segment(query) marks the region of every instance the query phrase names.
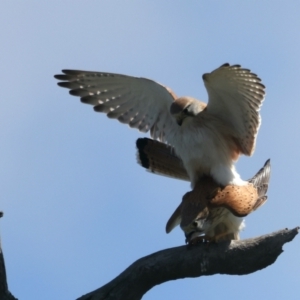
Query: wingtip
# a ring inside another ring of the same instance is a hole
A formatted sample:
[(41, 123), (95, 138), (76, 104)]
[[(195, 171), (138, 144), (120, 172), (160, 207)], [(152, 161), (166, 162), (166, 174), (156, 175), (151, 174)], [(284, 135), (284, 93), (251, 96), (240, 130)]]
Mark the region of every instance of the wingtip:
[(180, 203), (178, 207), (175, 210), (167, 222), (166, 227), (165, 229), (167, 234), (171, 232), (176, 226), (180, 224), (181, 220), (181, 211), (182, 203)]
[(67, 75), (75, 75), (80, 73), (80, 71), (76, 70), (66, 69), (62, 69), (62, 73), (66, 74)]
[(229, 67), (231, 65), (229, 63), (225, 63), (220, 66), (221, 67)]
[(271, 165), (270, 160), (271, 159), (267, 159), (267, 160), (264, 165), (264, 166), (268, 166), (269, 165), (270, 166)]
[(61, 87), (68, 88), (69, 88), (69, 82), (68, 82), (62, 81), (64, 82), (58, 82), (57, 85)]
[(167, 222), (165, 230), (168, 235), (171, 231), (171, 230), (168, 225), (168, 224)]
[[(209, 77), (209, 75), (212, 73), (206, 73), (202, 75), (202, 77), (203, 81), (207, 81)], [(221, 68), (224, 68), (231, 67), (229, 63), (226, 63), (222, 64), (219, 68), (215, 69), (217, 70)], [(239, 65), (234, 65), (235, 67)]]
[[(271, 163), (269, 158), (265, 163), (263, 167), (264, 172), (267, 173), (267, 176), (270, 177), (271, 169)], [(268, 179), (269, 181), (269, 178)]]
[(172, 219), (173, 215), (168, 221), (165, 228), (166, 233), (168, 234), (177, 226), (174, 226), (174, 220)]

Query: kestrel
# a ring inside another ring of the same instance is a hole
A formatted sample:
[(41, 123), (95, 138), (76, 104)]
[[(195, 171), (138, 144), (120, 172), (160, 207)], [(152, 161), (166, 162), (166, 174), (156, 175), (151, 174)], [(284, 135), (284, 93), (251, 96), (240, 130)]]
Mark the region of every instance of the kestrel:
[(256, 136), (260, 125), (260, 118), (259, 111), (265, 95), (265, 88), (258, 76), (249, 70), (237, 65), (224, 64), (212, 72), (202, 75), (209, 98), (207, 105), (191, 97), (177, 97), (171, 89), (149, 79), (102, 72), (95, 72), (68, 70), (63, 70), (64, 75), (55, 75), (56, 79), (63, 80), (57, 84), (70, 89), (70, 94), (81, 97), (82, 102), (93, 105), (95, 111), (106, 113), (109, 118), (115, 118), (124, 123), (143, 132), (149, 131), (153, 139), (171, 145), (182, 162), (192, 186), (204, 175), (210, 176), (218, 183), (223, 186), (230, 184), (237, 185), (244, 185), (248, 183), (243, 181), (235, 170), (234, 163), (241, 154), (251, 155), (255, 147)]
[[(172, 215), (166, 225), (166, 232), (168, 233), (175, 227), (180, 224), (181, 228), (185, 233), (187, 243), (200, 235), (203, 240), (215, 241), (226, 240), (239, 239), (239, 232), (244, 226), (243, 217), (255, 210), (265, 203), (267, 199), (266, 193), (267, 193), (270, 176), (270, 161), (268, 160), (255, 176), (242, 186), (232, 185), (222, 186), (218, 183), (210, 176), (205, 175), (197, 181), (192, 191), (185, 194), (181, 203)], [(184, 180), (189, 180), (189, 177), (183, 165), (182, 161), (175, 153), (172, 147), (156, 141), (146, 138), (139, 138), (136, 143), (138, 150), (137, 157), (140, 164), (149, 171), (157, 174)]]
[(166, 226), (166, 231), (170, 232), (174, 227), (180, 223), (180, 227), (184, 231), (187, 243), (191, 241), (200, 235), (202, 239), (210, 241), (231, 240), (239, 240), (239, 232), (244, 226), (243, 217), (249, 214), (264, 204), (267, 199), (266, 195), (270, 177), (270, 161), (268, 160), (263, 167), (253, 178), (249, 180), (247, 185), (240, 186), (230, 185), (222, 187), (210, 176), (205, 176), (201, 178), (192, 191), (185, 194), (180, 205), (171, 216)]

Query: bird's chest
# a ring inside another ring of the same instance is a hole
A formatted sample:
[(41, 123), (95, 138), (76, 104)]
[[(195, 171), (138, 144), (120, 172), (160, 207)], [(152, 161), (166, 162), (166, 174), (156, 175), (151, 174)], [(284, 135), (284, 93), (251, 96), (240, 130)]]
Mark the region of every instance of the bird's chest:
[(210, 171), (211, 167), (217, 164), (221, 164), (226, 162), (228, 156), (229, 150), (227, 147), (226, 141), (223, 140), (223, 137), (208, 128), (204, 127), (196, 128), (191, 127), (189, 128), (184, 128), (178, 132), (176, 137), (173, 142), (173, 144), (177, 154), (180, 156), (187, 170), (198, 170), (206, 173)]

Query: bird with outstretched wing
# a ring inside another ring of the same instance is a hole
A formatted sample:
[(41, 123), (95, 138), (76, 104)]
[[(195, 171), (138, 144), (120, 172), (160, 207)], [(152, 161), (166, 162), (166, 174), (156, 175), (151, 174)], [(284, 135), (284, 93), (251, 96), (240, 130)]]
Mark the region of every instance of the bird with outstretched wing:
[[(63, 70), (63, 74), (54, 76), (60, 81), (57, 85), (70, 89), (70, 94), (81, 98), (81, 102), (93, 105), (96, 112), (103, 112), (110, 118), (116, 119), (142, 132), (150, 132), (152, 139), (139, 139), (137, 143), (140, 164), (154, 173), (190, 181), (193, 189), (183, 197), (182, 202), (171, 217), (166, 227), (167, 233), (180, 223), (188, 239), (203, 234), (208, 238), (218, 239), (225, 236), (236, 239), (243, 225), (243, 217), (265, 202), (266, 189), (261, 188), (261, 180), (254, 182), (242, 180), (235, 169), (234, 164), (241, 154), (251, 155), (255, 148), (256, 137), (261, 123), (259, 111), (265, 96), (265, 88), (257, 75), (239, 65), (225, 64), (211, 72), (203, 75), (203, 80), (209, 96), (207, 104), (190, 97), (177, 97), (171, 89), (149, 79), (103, 72), (96, 72), (69, 70)], [(241, 215), (235, 212), (242, 203), (249, 203), (248, 212)], [(266, 176), (265, 180), (267, 184), (270, 177)]]
[(96, 112), (103, 112), (110, 118), (118, 119), (119, 121), (143, 132), (149, 131), (152, 139), (160, 141), (173, 147), (176, 154), (181, 160), (184, 168), (193, 187), (203, 175), (209, 175), (220, 184), (224, 186), (229, 184), (238, 185), (244, 185), (248, 183), (242, 180), (235, 169), (234, 164), (241, 154), (250, 155), (254, 152), (257, 133), (261, 122), (259, 111), (265, 96), (265, 88), (260, 79), (257, 75), (239, 65), (225, 64), (211, 72), (203, 75), (203, 80), (209, 96), (208, 103), (206, 104), (191, 97), (177, 97), (172, 90), (154, 81), (147, 79), (103, 72), (94, 72), (70, 70), (63, 70), (63, 74), (54, 76), (60, 81), (57, 85), (70, 89), (70, 94), (81, 98), (81, 102), (93, 105)]
[[(205, 175), (197, 181), (192, 191), (189, 192), (184, 195), (180, 204), (176, 209), (168, 221), (166, 227), (166, 232), (170, 233), (178, 224), (184, 232), (186, 237), (186, 241), (193, 243), (200, 235), (200, 240), (218, 241), (225, 240), (239, 239), (239, 233), (244, 227), (243, 218), (263, 205), (267, 200), (267, 193), (271, 172), (270, 160), (267, 160), (263, 168), (260, 169), (254, 177), (247, 181), (247, 184), (241, 185), (231, 185), (223, 186), (216, 182), (211, 176)], [(176, 154), (173, 148), (170, 146), (148, 138), (139, 138), (136, 143), (137, 149), (137, 159), (139, 164), (150, 172), (155, 174), (188, 181), (189, 177), (183, 165), (182, 161)]]

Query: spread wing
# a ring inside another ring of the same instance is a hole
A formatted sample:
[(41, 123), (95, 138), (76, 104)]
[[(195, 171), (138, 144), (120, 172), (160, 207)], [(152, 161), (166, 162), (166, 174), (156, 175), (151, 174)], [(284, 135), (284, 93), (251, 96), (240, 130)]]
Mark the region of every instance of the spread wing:
[(265, 86), (261, 83), (261, 79), (249, 70), (245, 69), (238, 65), (233, 65), (225, 64), (212, 72), (203, 75), (203, 80), (209, 96), (209, 101), (207, 107), (207, 113), (213, 115), (227, 123), (233, 131), (237, 142), (242, 153), (246, 155), (251, 155), (255, 148), (256, 137), (261, 121), (259, 111), (265, 96)]
[(63, 70), (63, 74), (53, 76), (57, 79), (63, 81), (58, 83), (59, 86), (69, 88), (72, 95), (81, 97), (81, 102), (93, 105), (95, 111), (106, 113), (108, 117), (117, 119), (133, 128), (137, 128), (139, 131), (146, 132), (150, 130), (151, 138), (159, 140), (163, 142), (167, 142), (168, 136), (177, 125), (174, 119), (169, 112), (171, 104), (176, 97), (172, 90), (148, 79), (109, 73), (81, 71), (73, 70)]

